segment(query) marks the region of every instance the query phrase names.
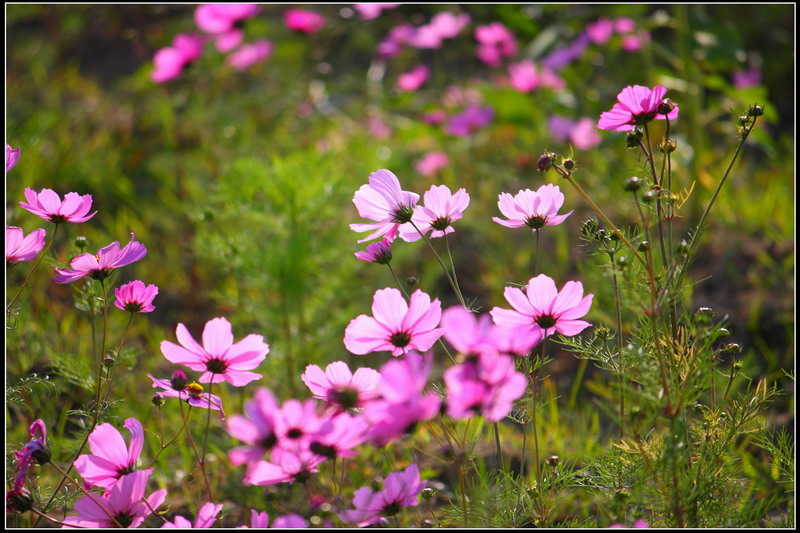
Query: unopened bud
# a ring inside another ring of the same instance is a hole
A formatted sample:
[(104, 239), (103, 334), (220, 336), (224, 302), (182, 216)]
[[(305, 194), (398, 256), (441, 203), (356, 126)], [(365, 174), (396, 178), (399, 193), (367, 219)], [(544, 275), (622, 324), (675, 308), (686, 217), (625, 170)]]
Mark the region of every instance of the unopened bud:
[(720, 328), (717, 332), (717, 336), (720, 337), (726, 337), (731, 335), (731, 332), (726, 328)]
[(596, 232), (598, 228), (598, 222), (595, 218), (590, 218), (584, 222), (581, 228), (581, 233), (587, 238), (594, 238)]
[(733, 354), (737, 354), (741, 352), (742, 348), (739, 344), (735, 343), (727, 343), (723, 350), (726, 353)]
[(758, 105), (754, 105), (749, 107), (748, 111), (748, 115), (751, 117), (755, 117), (762, 116), (764, 113), (763, 107)]
[(595, 329), (595, 334), (597, 338), (604, 341), (609, 339), (611, 335), (611, 331), (607, 327), (603, 326), (596, 326)]
[(637, 248), (639, 252), (645, 252), (649, 250), (650, 248), (650, 243), (647, 241), (642, 241), (642, 242), (638, 244)]
[(627, 179), (624, 185), (624, 189), (629, 192), (635, 192), (641, 189), (644, 184), (643, 180), (636, 176)]
[(429, 519), (424, 519), (421, 524), (422, 528), (433, 528), (435, 527), (435, 523), (433, 520)]
[(658, 114), (666, 115), (673, 111), (676, 107), (674, 103), (669, 99), (665, 99), (660, 103), (659, 103), (656, 109)]
[(676, 249), (676, 253), (680, 255), (686, 255), (689, 253), (690, 249), (689, 244), (684, 240), (683, 240), (677, 245)]
[(562, 164), (565, 169), (569, 171), (571, 171), (575, 168), (576, 164), (574, 160), (570, 158), (564, 160)]
[(629, 261), (627, 257), (628, 256), (622, 255), (618, 257), (616, 261), (617, 265), (620, 269), (623, 269), (628, 266), (629, 262)]
[(630, 493), (627, 487), (621, 487), (615, 491), (615, 498), (622, 500), (627, 499), (630, 495)]
[(7, 493), (7, 497), (6, 499), (8, 508), (19, 513), (23, 513), (29, 511), (33, 506), (33, 502), (28, 491), (23, 488), (19, 490), (12, 490)]
[(549, 465), (553, 467), (559, 466), (558, 465), (560, 461), (560, 457), (556, 455), (553, 455), (549, 457), (548, 456), (547, 461), (548, 465)]
[(426, 487), (421, 493), (422, 498), (426, 500), (429, 500), (435, 496), (436, 492), (435, 490), (429, 487)]
[(540, 172), (545, 172), (552, 168), (553, 160), (552, 155), (546, 151), (544, 154), (540, 156), (537, 163), (537, 167)]
[(626, 143), (628, 148), (637, 148), (640, 144), (643, 138), (643, 132), (638, 127), (634, 131), (627, 133), (626, 139)]
[(75, 246), (80, 250), (84, 250), (88, 245), (88, 239), (84, 236), (76, 236), (73, 242)]
[(116, 361), (113, 357), (107, 357), (103, 359), (102, 363), (104, 367), (109, 368), (113, 367), (114, 366)]
[(671, 153), (677, 150), (678, 145), (676, 138), (671, 138), (667, 139), (663, 139), (658, 143), (658, 147), (661, 152), (666, 153)]
[(409, 287), (413, 287), (418, 283), (418, 279), (416, 277), (412, 276), (406, 278), (406, 283)]
[(646, 203), (652, 203), (657, 197), (657, 191), (651, 189), (651, 190), (646, 191), (642, 196), (642, 201)]
[(165, 398), (162, 394), (158, 393), (156, 393), (152, 396), (151, 401), (152, 405), (159, 407), (163, 406), (165, 402)]
[(744, 366), (742, 361), (735, 361), (732, 366), (735, 371), (740, 371), (743, 367)]
[(183, 391), (186, 387), (188, 383), (188, 378), (185, 372), (181, 370), (176, 370), (173, 374), (170, 381), (170, 385), (174, 390), (179, 391)]
[(702, 307), (698, 308), (695, 314), (695, 318), (698, 323), (705, 324), (709, 322), (713, 317), (714, 319), (715, 314), (714, 310), (708, 307)]

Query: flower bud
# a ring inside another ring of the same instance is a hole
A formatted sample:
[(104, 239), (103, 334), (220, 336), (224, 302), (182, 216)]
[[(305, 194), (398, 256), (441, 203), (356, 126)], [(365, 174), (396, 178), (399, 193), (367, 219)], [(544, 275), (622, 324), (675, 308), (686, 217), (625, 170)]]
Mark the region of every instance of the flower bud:
[(424, 519), (421, 524), (422, 528), (434, 528), (435, 526), (435, 522), (431, 519)]
[(677, 148), (677, 140), (674, 138), (670, 138), (668, 139), (663, 139), (658, 143), (658, 147), (660, 151), (666, 153), (670, 153), (674, 152)]
[(763, 107), (758, 105), (754, 105), (749, 107), (747, 114), (751, 117), (755, 117), (762, 116), (764, 113)]
[(643, 180), (636, 176), (627, 179), (624, 185), (624, 190), (630, 192), (635, 192), (639, 190), (644, 184)]
[(726, 337), (731, 335), (731, 332), (726, 328), (720, 328), (717, 332), (717, 337)]
[(552, 166), (553, 162), (552, 154), (546, 152), (540, 156), (537, 163), (537, 167), (540, 172), (545, 172), (549, 170)]
[(742, 348), (739, 344), (735, 343), (727, 343), (723, 350), (726, 353), (733, 354), (737, 354), (741, 352)]
[(658, 114), (666, 115), (673, 111), (676, 106), (669, 98), (662, 100), (662, 102), (658, 104), (656, 110)]
[(611, 331), (607, 327), (603, 326), (595, 326), (595, 334), (598, 339), (605, 341), (609, 339), (611, 335)]
[(552, 467), (557, 467), (560, 461), (560, 457), (556, 455), (552, 455), (547, 458), (547, 463)]
[(637, 250), (640, 252), (647, 252), (650, 248), (650, 243), (647, 241), (643, 241), (637, 245)]
[(657, 191), (651, 189), (651, 190), (646, 191), (642, 196), (642, 201), (645, 203), (651, 203), (656, 199), (657, 195)]
[(83, 251), (88, 245), (88, 239), (84, 236), (76, 236), (73, 242), (76, 247), (80, 250)]
[(574, 160), (570, 158), (564, 160), (562, 164), (565, 169), (569, 171), (571, 171), (575, 169), (576, 164)]
[(643, 132), (638, 127), (634, 131), (627, 133), (626, 140), (627, 148), (637, 148), (640, 144), (643, 138)]
[(112, 357), (107, 357), (103, 359), (102, 363), (104, 367), (109, 368), (113, 367), (115, 364), (116, 360)]
[(165, 401), (165, 397), (159, 393), (155, 393), (151, 398), (151, 402), (153, 406), (160, 407), (164, 405)]
[(676, 253), (680, 255), (686, 255), (688, 254), (690, 250), (689, 245), (685, 240), (682, 240), (678, 245), (676, 248)]
[(6, 500), (8, 508), (19, 513), (23, 513), (28, 511), (32, 508), (33, 504), (32, 498), (26, 489), (22, 488), (23, 489), (8, 491)]
[(715, 312), (711, 308), (707, 307), (698, 308), (695, 314), (695, 319), (700, 323), (708, 323), (715, 316)]
[(734, 371), (740, 371), (743, 367), (744, 366), (742, 361), (735, 361), (732, 366), (733, 366)]
[(738, 116), (737, 122), (739, 126), (743, 127), (748, 125), (750, 121), (750, 119), (749, 115), (745, 114)]
[(623, 500), (627, 499), (630, 495), (630, 493), (627, 487), (621, 487), (615, 491), (615, 499)]
[(183, 391), (186, 387), (188, 383), (188, 379), (186, 373), (181, 370), (178, 370), (174, 372), (170, 381), (170, 385), (174, 390), (179, 391)]
[(46, 447), (42, 446), (34, 450), (31, 455), (33, 457), (37, 464), (42, 465), (49, 463), (51, 459), (51, 453)]
[(589, 238), (593, 238), (598, 228), (598, 222), (595, 218), (590, 218), (584, 222), (581, 228), (581, 232), (584, 237)]
[(629, 261), (627, 257), (628, 256), (622, 255), (618, 257), (616, 261), (617, 265), (620, 269), (623, 269), (628, 266)]
[(429, 487), (425, 487), (421, 493), (422, 498), (426, 500), (429, 500), (435, 496), (436, 492), (435, 490)]
[(409, 287), (413, 287), (418, 283), (418, 279), (416, 277), (412, 276), (406, 278), (406, 283)]

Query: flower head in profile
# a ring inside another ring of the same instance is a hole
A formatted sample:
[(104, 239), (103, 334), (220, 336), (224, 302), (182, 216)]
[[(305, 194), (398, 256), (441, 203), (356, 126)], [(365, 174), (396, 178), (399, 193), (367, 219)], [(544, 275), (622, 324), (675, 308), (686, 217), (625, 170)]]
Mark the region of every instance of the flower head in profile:
[(163, 503), (166, 498), (167, 493), (166, 489), (159, 490), (145, 498), (146, 486), (153, 469), (145, 469), (124, 475), (113, 485), (105, 496), (91, 494), (85, 496), (76, 503), (74, 508), (79, 516), (70, 516), (64, 519), (65, 527), (86, 528), (112, 528), (120, 526), (126, 528), (135, 528), (140, 526), (149, 515)]
[(19, 159), (20, 149), (13, 149), (10, 145), (6, 144), (6, 173), (10, 171), (17, 163)]
[(542, 185), (536, 192), (527, 189), (519, 191), (514, 197), (507, 193), (501, 193), (499, 197), (498, 206), (501, 212), (506, 218), (505, 220), (497, 217), (492, 217), (493, 221), (506, 227), (515, 228), (526, 226), (530, 227), (534, 232), (546, 225), (551, 226), (561, 224), (572, 212), (561, 215), (556, 214), (562, 206), (564, 201), (564, 196), (559, 187), (551, 184)]
[(425, 487), (426, 481), (421, 481), (418, 465), (412, 464), (404, 470), (391, 473), (385, 479), (381, 490), (376, 490), (368, 486), (362, 487), (355, 492), (353, 502), (354, 510), (345, 511), (338, 516), (344, 521), (362, 527), (376, 523), (383, 517), (395, 516), (406, 507), (418, 505), (419, 500), (418, 496)]
[(27, 473), (31, 465), (35, 463), (42, 464), (46, 463), (50, 461), (50, 455), (46, 445), (46, 427), (44, 423), (40, 418), (33, 422), (29, 428), (29, 432), (31, 439), (20, 451), (14, 450), (15, 459), (17, 460), (16, 475), (12, 491), (7, 494), (7, 505), (16, 499), (24, 502), (29, 494), (24, 485), (27, 479)]
[(122, 435), (113, 425), (106, 423), (97, 426), (89, 437), (88, 442), (92, 453), (79, 456), (75, 463), (75, 468), (88, 486), (111, 488), (123, 476), (135, 471), (137, 461), (141, 453), (144, 442), (144, 431), (140, 422), (134, 418), (128, 418), (122, 426), (131, 432), (130, 446), (126, 446)]
[(287, 28), (294, 31), (309, 34), (315, 33), (324, 27), (326, 19), (317, 13), (307, 10), (293, 9), (289, 9), (284, 12), (284, 22)]
[(177, 326), (176, 334), (180, 345), (164, 340), (161, 344), (161, 352), (170, 362), (187, 366), (192, 370), (204, 372), (198, 380), (202, 383), (218, 383), (225, 381), (234, 386), (243, 386), (263, 376), (249, 371), (259, 366), (269, 352), (269, 345), (263, 342), (263, 335), (251, 334), (235, 344), (230, 321), (219, 316), (206, 323), (202, 336), (202, 346), (197, 343), (182, 323)]
[(308, 365), (301, 378), (315, 397), (342, 411), (357, 408), (362, 408), (368, 402), (380, 397), (380, 375), (376, 370), (369, 368), (357, 368), (354, 374), (344, 361), (337, 361), (328, 365), (324, 372), (318, 365)]
[(55, 268), (56, 276), (53, 281), (60, 284), (70, 283), (88, 276), (96, 280), (102, 280), (108, 277), (113, 269), (120, 268), (143, 258), (147, 253), (146, 247), (135, 240), (135, 235), (131, 232), (131, 241), (122, 249), (117, 241), (99, 250), (97, 254), (86, 253), (76, 256), (70, 263), (71, 269)]
[(67, 193), (62, 201), (60, 196), (56, 192), (46, 188), (39, 193), (27, 187), (24, 194), (27, 202), (20, 202), (20, 206), (45, 220), (59, 224), (67, 222), (76, 223), (82, 223), (92, 218), (98, 211), (88, 214), (92, 205), (92, 196), (87, 194), (82, 196), (73, 192)]
[(115, 289), (115, 306), (124, 311), (135, 313), (143, 313), (152, 312), (155, 308), (152, 303), (155, 297), (158, 293), (158, 287), (152, 284), (146, 286), (142, 281), (136, 280), (123, 285)]
[(597, 125), (599, 129), (608, 130), (613, 130), (621, 132), (634, 131), (637, 126), (643, 125), (655, 119), (665, 119), (674, 120), (678, 117), (679, 107), (670, 102), (663, 111), (659, 113), (659, 108), (663, 102), (667, 89), (662, 86), (657, 86), (652, 89), (637, 85), (627, 87), (621, 91), (617, 97), (618, 102), (608, 111), (602, 113)]
[(34, 260), (43, 248), (45, 243), (46, 230), (41, 228), (33, 231), (26, 236), (21, 228), (12, 226), (6, 226), (6, 253), (7, 265), (12, 265), (21, 262)]
[(413, 224), (404, 224), (400, 229), (400, 237), (407, 242), (413, 242), (422, 238), (422, 234), (430, 233), (430, 238), (442, 237), (455, 231), (452, 227), (452, 223), (462, 218), (464, 210), (468, 207), (470, 199), (464, 188), (459, 189), (454, 195), (447, 186), (443, 185), (438, 186), (434, 185), (424, 195), (424, 205), (418, 205), (415, 209), (412, 219)]
[(187, 376), (181, 369), (175, 372), (170, 380), (164, 379), (158, 379), (150, 374), (146, 374), (153, 381), (153, 388), (162, 388), (159, 394), (165, 398), (178, 398), (187, 402), (190, 406), (220, 411), (220, 416), (222, 420), (226, 420), (226, 415), (223, 409), (222, 401), (218, 396), (203, 392), (203, 387), (197, 383), (189, 383)]
[(506, 299), (512, 306), (513, 310), (495, 307), (490, 312), (496, 325), (506, 328), (523, 327), (527, 334), (540, 340), (557, 332), (565, 336), (574, 336), (592, 324), (579, 319), (589, 311), (593, 297), (592, 293), (584, 296), (581, 282), (569, 281), (558, 291), (554, 281), (543, 273), (536, 277), (530, 279), (524, 291), (514, 287), (506, 287), (504, 294)]
[(211, 502), (207, 502), (199, 509), (196, 517), (194, 523), (179, 515), (174, 517), (171, 522), (165, 522), (161, 528), (179, 528), (188, 529), (211, 528), (222, 508), (223, 504), (217, 505)]
[(363, 242), (382, 237), (391, 242), (395, 239), (400, 225), (410, 221), (419, 198), (418, 194), (401, 190), (398, 178), (391, 172), (385, 169), (381, 169), (369, 175), (369, 184), (363, 186), (355, 193), (353, 201), (361, 217), (374, 221), (373, 223), (351, 224), (350, 228), (357, 232), (374, 231), (370, 235), (357, 242)]
[(199, 35), (189, 34), (178, 34), (173, 41), (172, 46), (160, 49), (156, 53), (153, 60), (155, 67), (151, 74), (151, 80), (156, 83), (162, 83), (177, 78), (186, 66), (198, 59), (202, 53), (202, 50), (205, 44), (205, 39)]
[(355, 253), (356, 258), (362, 261), (383, 264), (389, 264), (393, 256), (390, 241), (384, 238), (383, 240), (369, 244), (366, 249), (366, 251), (360, 251)]
[(437, 328), (441, 315), (441, 305), (438, 299), (431, 301), (429, 295), (419, 290), (413, 293), (408, 304), (398, 289), (386, 288), (375, 292), (372, 307), (373, 316), (361, 315), (350, 322), (345, 331), (344, 344), (350, 352), (360, 355), (378, 351), (391, 351), (394, 356), (401, 356), (409, 350), (427, 351), (441, 336), (443, 332)]

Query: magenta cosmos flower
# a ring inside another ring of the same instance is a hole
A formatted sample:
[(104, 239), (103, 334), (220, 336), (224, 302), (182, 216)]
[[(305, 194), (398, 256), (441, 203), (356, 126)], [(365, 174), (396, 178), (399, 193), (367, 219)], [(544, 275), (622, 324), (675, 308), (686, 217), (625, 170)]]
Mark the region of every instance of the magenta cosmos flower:
[(25, 195), (27, 202), (20, 202), (20, 206), (45, 220), (59, 224), (67, 222), (82, 223), (92, 218), (98, 211), (88, 214), (92, 204), (92, 196), (87, 194), (82, 196), (73, 192), (67, 193), (62, 201), (59, 195), (50, 189), (44, 189), (39, 193), (30, 188), (26, 188)]
[(399, 290), (394, 288), (386, 288), (375, 292), (372, 307), (373, 316), (361, 315), (350, 322), (345, 331), (344, 343), (347, 349), (354, 354), (362, 355), (377, 351), (391, 351), (394, 356), (401, 356), (409, 350), (426, 351), (444, 334), (437, 326), (441, 317), (441, 305), (438, 299), (431, 301), (429, 295), (417, 289), (413, 294), (408, 305)]
[(24, 445), (21, 451), (14, 450), (15, 458), (17, 462), (17, 466), (15, 470), (17, 474), (14, 481), (13, 488), (7, 495), (7, 503), (12, 499), (16, 497), (27, 497), (29, 493), (24, 487), (26, 481), (29, 468), (35, 463), (43, 464), (49, 462), (50, 458), (50, 454), (47, 450), (46, 443), (46, 427), (44, 423), (40, 418), (33, 422), (29, 428), (29, 432), (31, 439), (28, 443)]
[(19, 159), (20, 149), (13, 149), (10, 145), (6, 144), (6, 173), (12, 169), (17, 163)]
[(391, 473), (385, 479), (381, 490), (377, 491), (368, 486), (362, 487), (355, 492), (353, 502), (354, 510), (345, 511), (339, 515), (343, 521), (355, 524), (361, 527), (379, 522), (380, 518), (394, 516), (406, 507), (418, 505), (419, 500), (418, 496), (425, 487), (426, 482), (420, 480), (420, 474), (417, 464), (412, 464), (404, 470)]
[(325, 458), (306, 450), (296, 453), (276, 449), (272, 456), (273, 462), (261, 460), (249, 467), (243, 479), (244, 485), (256, 485), (263, 486), (281, 483), (290, 483), (307, 481), (313, 473), (317, 473), (319, 464), (325, 461)]
[(234, 415), (227, 421), (227, 428), (230, 435), (246, 444), (245, 446), (236, 447), (229, 451), (229, 459), (234, 466), (245, 464), (252, 465), (261, 460), (274, 448), (278, 441), (275, 431), (275, 419), (279, 409), (277, 401), (268, 389), (262, 387), (257, 390), (253, 396), (252, 400), (245, 403), (244, 409), (247, 416)]
[(216, 410), (220, 411), (220, 416), (223, 421), (226, 417), (222, 404), (222, 400), (218, 396), (203, 392), (203, 387), (196, 383), (189, 383), (186, 375), (183, 371), (179, 370), (175, 372), (170, 380), (156, 378), (150, 374), (146, 374), (153, 382), (153, 387), (164, 389), (158, 392), (163, 398), (178, 398), (185, 401), (190, 405), (194, 407)]
[(151, 312), (156, 308), (151, 304), (159, 291), (157, 286), (152, 284), (146, 286), (142, 281), (136, 280), (119, 287), (115, 289), (115, 306), (124, 311), (135, 313), (144, 313)]
[(211, 528), (222, 508), (223, 504), (217, 505), (211, 502), (207, 502), (199, 509), (194, 523), (179, 515), (174, 517), (173, 521), (164, 523), (161, 528), (179, 528), (188, 529)]
[(71, 516), (64, 519), (65, 527), (86, 528), (112, 528), (117, 527), (115, 521), (125, 528), (135, 528), (140, 526), (149, 515), (163, 503), (166, 498), (167, 493), (166, 489), (160, 489), (144, 499), (147, 483), (153, 468), (124, 475), (111, 488), (108, 494), (102, 497), (94, 494), (85, 496), (74, 505), (79, 516)]
[(424, 206), (418, 205), (415, 209), (412, 220), (416, 228), (410, 223), (402, 225), (399, 232), (402, 239), (408, 242), (413, 242), (422, 238), (420, 231), (424, 234), (430, 233), (431, 238), (441, 237), (454, 232), (452, 223), (462, 218), (464, 210), (469, 206), (470, 197), (462, 187), (454, 195), (447, 186), (443, 185), (438, 186), (434, 185), (424, 195)]
[(317, 33), (325, 24), (325, 18), (317, 13), (307, 10), (293, 9), (289, 9), (284, 12), (284, 22), (287, 28), (291, 30), (309, 34)]
[(356, 258), (362, 261), (383, 264), (389, 264), (393, 256), (390, 241), (386, 239), (371, 244), (367, 246), (366, 251), (360, 251), (355, 253)]
[(470, 105), (460, 113), (450, 116), (444, 130), (448, 135), (459, 136), (469, 136), (487, 126), (491, 121), (494, 115), (494, 109), (490, 106), (486, 106)]
[(490, 312), (494, 321), (498, 326), (509, 328), (525, 327), (527, 334), (540, 340), (557, 332), (566, 336), (576, 335), (592, 324), (579, 319), (587, 313), (591, 306), (593, 295), (583, 296), (583, 287), (580, 282), (568, 281), (559, 293), (553, 280), (546, 275), (542, 274), (529, 280), (524, 293), (520, 288), (506, 287), (504, 293), (506, 299), (514, 309), (510, 310), (496, 307)]
[(45, 245), (46, 230), (42, 229), (38, 229), (25, 236), (23, 231), (20, 227), (6, 226), (6, 253), (7, 265), (12, 265), (21, 262), (34, 260)]
[(88, 441), (92, 454), (81, 455), (75, 462), (75, 468), (88, 486), (94, 486), (110, 488), (123, 476), (135, 471), (136, 463), (141, 453), (144, 442), (144, 431), (140, 422), (134, 418), (128, 418), (122, 426), (131, 432), (130, 447), (126, 446), (121, 433), (109, 423), (105, 423), (96, 427), (89, 437)]
[(515, 228), (526, 226), (530, 227), (534, 232), (546, 225), (553, 226), (562, 223), (572, 212), (561, 215), (557, 215), (558, 210), (562, 207), (564, 200), (564, 195), (560, 192), (560, 188), (551, 184), (547, 184), (542, 186), (535, 192), (528, 189), (519, 191), (514, 197), (507, 193), (501, 193), (498, 197), (498, 207), (507, 220), (492, 216), (493, 221), (506, 227)]
[[(308, 522), (302, 517), (296, 514), (290, 514), (281, 516), (275, 519), (272, 528), (308, 528)], [(259, 512), (255, 509), (251, 509), (251, 523), (249, 527), (245, 525), (236, 527), (239, 528), (256, 528), (263, 529), (269, 527), (269, 517), (267, 512)]]
[(117, 241), (99, 250), (97, 255), (86, 253), (76, 256), (70, 263), (71, 269), (54, 269), (57, 275), (54, 279), (55, 283), (63, 284), (70, 283), (89, 276), (93, 279), (101, 281), (108, 277), (113, 269), (125, 266), (141, 259), (147, 254), (146, 248), (140, 243), (134, 240), (136, 236), (131, 232), (131, 241), (121, 249)]
[(415, 168), (422, 176), (433, 176), (440, 170), (447, 167), (450, 163), (449, 157), (443, 152), (435, 151), (426, 153), (422, 158), (415, 163)]
[(244, 37), (244, 33), (241, 27), (243, 21), (256, 15), (259, 10), (258, 4), (204, 4), (195, 9), (195, 21), (198, 27), (205, 32), (215, 36), (217, 49), (221, 52), (228, 52), (240, 45)]
[(410, 71), (400, 74), (397, 80), (396, 86), (399, 91), (412, 92), (418, 90), (427, 80), (431, 71), (426, 65), (419, 65)]
[(482, 26), (478, 26), (475, 31), (475, 37), (479, 44), (477, 55), (479, 59), (491, 67), (499, 67), (503, 58), (507, 58), (515, 56), (518, 50), (516, 41), (513, 32), (499, 22), (493, 22), (488, 25)]
[(330, 418), (331, 427), (330, 431), (316, 435), (312, 440), (309, 448), (311, 452), (327, 459), (334, 459), (338, 457), (355, 457), (358, 453), (355, 448), (365, 442), (367, 436), (368, 424), (364, 416), (352, 416), (346, 413), (339, 413)]
[(362, 408), (366, 403), (380, 397), (380, 375), (376, 370), (369, 368), (359, 368), (353, 373), (345, 362), (337, 361), (328, 365), (324, 372), (318, 365), (308, 365), (301, 378), (315, 397), (342, 411), (355, 408)]
[(172, 46), (161, 49), (157, 51), (154, 57), (154, 69), (151, 74), (151, 80), (156, 83), (162, 83), (177, 78), (187, 65), (197, 60), (200, 56), (206, 39), (198, 35), (183, 34), (179, 34), (174, 38)]
[(666, 93), (666, 87), (658, 86), (652, 89), (637, 85), (627, 87), (621, 91), (617, 97), (618, 101), (611, 110), (602, 113), (597, 124), (599, 129), (608, 130), (613, 130), (621, 132), (634, 131), (636, 126), (643, 125), (655, 119), (662, 119), (676, 120), (679, 110), (677, 105), (671, 104), (666, 106), (670, 110), (665, 114), (658, 111), (659, 107), (664, 101), (664, 97)]
[(493, 324), (491, 316), (487, 313), (479, 317), (462, 306), (453, 306), (444, 311), (442, 315), (441, 326), (444, 332), (444, 338), (460, 353), (466, 355), (477, 355), (485, 353), (496, 353), (516, 355), (520, 356), (527, 355), (536, 341), (524, 333), (524, 327), (520, 331), (502, 328)]
[(204, 372), (198, 380), (202, 383), (218, 383), (225, 381), (234, 386), (243, 386), (263, 376), (249, 371), (259, 366), (269, 352), (269, 345), (263, 342), (263, 335), (251, 334), (235, 344), (230, 322), (222, 317), (213, 319), (206, 323), (202, 336), (203, 347), (197, 343), (182, 323), (177, 326), (176, 333), (180, 346), (165, 340), (161, 343), (161, 352), (170, 362), (187, 366), (192, 370)]
[(273, 49), (272, 43), (266, 39), (261, 39), (252, 43), (244, 45), (226, 58), (226, 63), (236, 69), (241, 71), (266, 60), (271, 56)]
[(355, 193), (353, 201), (361, 217), (375, 221), (374, 223), (351, 224), (350, 228), (357, 232), (374, 231), (370, 235), (358, 242), (360, 243), (382, 237), (391, 242), (395, 239), (400, 225), (410, 221), (419, 198), (418, 194), (401, 190), (399, 179), (390, 171), (383, 168), (369, 175), (369, 185), (364, 185)]
[(383, 10), (393, 9), (401, 5), (400, 3), (357, 3), (353, 4), (353, 8), (359, 13), (362, 20), (370, 20), (378, 17)]

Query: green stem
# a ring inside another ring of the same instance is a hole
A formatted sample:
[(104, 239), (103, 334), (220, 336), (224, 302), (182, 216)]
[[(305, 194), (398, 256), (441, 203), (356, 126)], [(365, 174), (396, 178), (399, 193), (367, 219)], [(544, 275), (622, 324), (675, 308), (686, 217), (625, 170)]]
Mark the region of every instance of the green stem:
[(28, 284), (33, 274), (55, 241), (55, 238), (60, 224), (56, 223), (50, 240), (43, 251), (40, 253), (38, 258), (26, 277), (22, 285), (7, 306), (6, 312), (9, 313), (12, 307)]
[[(452, 274), (456, 289), (458, 290), (458, 294), (461, 295), (461, 290), (458, 281), (456, 271), (449, 244), (447, 233), (445, 233), (444, 238), (448, 255), (450, 262)], [(460, 298), (463, 304), (464, 300), (462, 295)]]
[(409, 295), (405, 289), (403, 284), (398, 277), (390, 263), (386, 263), (399, 288), (407, 299), (410, 299)]
[(122, 527), (111, 512), (102, 504), (103, 498), (91, 493), (80, 483), (69, 476), (68, 472), (66, 472), (57, 465), (51, 462), (50, 465), (72, 483), (76, 487), (84, 493), (88, 497), (93, 500), (96, 505), (101, 508), (104, 513), (110, 518), (117, 527)]
[(438, 253), (435, 249), (430, 241), (427, 237), (417, 226), (413, 221), (410, 221), (411, 225), (415, 228), (431, 249), (445, 274), (461, 304), (467, 309), (468, 308), (461, 293), (446, 266)]
[(667, 263), (667, 255), (664, 236), (662, 220), (663, 220), (661, 200), (661, 183), (656, 172), (652, 144), (647, 123), (644, 126), (645, 135), (648, 145), (649, 150), (648, 158), (654, 183), (657, 188), (656, 202), (657, 212), (657, 218), (658, 222), (657, 226), (659, 238), (659, 242), (662, 256), (662, 270)]
[(134, 315), (131, 311), (129, 319), (126, 325), (125, 329), (121, 338), (119, 347), (117, 351), (115, 361), (110, 374), (108, 378), (108, 385), (103, 400), (104, 404), (107, 401), (111, 391), (112, 383), (117, 367), (119, 363), (121, 352), (124, 346), (124, 342), (127, 335), (128, 330)]
[(622, 324), (620, 300), (619, 286), (617, 281), (616, 268), (614, 264), (614, 253), (609, 253), (612, 271), (612, 281), (614, 289), (615, 299), (615, 306), (617, 326), (617, 341), (618, 357), (619, 363), (618, 368), (620, 379), (620, 420), (619, 437), (620, 443), (624, 438), (625, 414), (625, 381), (623, 363), (622, 338)]
[(501, 445), (499, 427), (499, 422), (494, 422), (494, 432), (497, 451), (498, 461), (498, 473), (503, 471), (505, 466), (504, 458)]

